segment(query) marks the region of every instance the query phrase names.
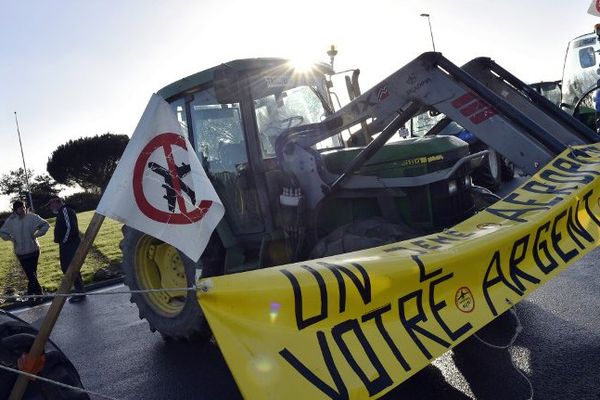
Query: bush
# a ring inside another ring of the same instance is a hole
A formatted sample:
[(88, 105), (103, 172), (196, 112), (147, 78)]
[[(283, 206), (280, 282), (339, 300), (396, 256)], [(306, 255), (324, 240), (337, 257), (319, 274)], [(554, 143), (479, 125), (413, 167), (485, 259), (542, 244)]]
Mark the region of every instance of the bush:
[(67, 197), (64, 199), (65, 203), (72, 207), (76, 212), (82, 212), (86, 211), (95, 210), (100, 200), (101, 196), (102, 195), (94, 193), (88, 192), (79, 192)]

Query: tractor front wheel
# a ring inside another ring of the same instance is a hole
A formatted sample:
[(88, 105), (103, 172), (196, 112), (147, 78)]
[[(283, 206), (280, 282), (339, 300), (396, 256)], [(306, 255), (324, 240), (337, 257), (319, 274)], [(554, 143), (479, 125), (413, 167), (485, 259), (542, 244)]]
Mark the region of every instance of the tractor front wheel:
[[(160, 240), (124, 225), (123, 230), (124, 240), (120, 243), (123, 254), (122, 266), (125, 275), (124, 282), (132, 290), (149, 290), (145, 293), (132, 293), (130, 301), (137, 305), (140, 319), (147, 319), (152, 331), (157, 331), (167, 340), (171, 339), (180, 340), (195, 340), (207, 337), (211, 333), (199, 304), (195, 292), (184, 290), (194, 285), (197, 271), (201, 272), (201, 263), (196, 263), (180, 252), (174, 247)], [(159, 291), (165, 289), (178, 289)]]
[(343, 225), (318, 241), (311, 253), (310, 258), (313, 259), (350, 252), (383, 245), (413, 238), (419, 236), (419, 232), (413, 230), (402, 224), (392, 223), (380, 217), (374, 217)]

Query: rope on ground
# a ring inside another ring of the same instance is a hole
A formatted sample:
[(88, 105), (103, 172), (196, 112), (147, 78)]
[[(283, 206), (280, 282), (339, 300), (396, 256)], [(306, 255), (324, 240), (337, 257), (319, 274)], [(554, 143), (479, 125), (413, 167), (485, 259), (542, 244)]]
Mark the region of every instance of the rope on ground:
[(24, 372), (10, 367), (0, 363), (0, 369), (2, 369), (14, 373), (23, 375), (29, 378), (39, 380), (50, 384), (79, 392), (86, 393), (90, 395), (105, 399), (112, 400), (119, 400), (119, 399), (102, 394), (81, 388), (69, 385), (53, 380), (40, 376)]
[(122, 290), (98, 292), (83, 292), (61, 293), (57, 293), (37, 295), (0, 295), (0, 300), (24, 300), (41, 298), (42, 299), (49, 299), (57, 297), (67, 297), (80, 295), (95, 296), (107, 295), (126, 294), (139, 294), (148, 293), (171, 292), (181, 292), (183, 291), (194, 292), (202, 289), (195, 287), (185, 287), (183, 288), (168, 288), (156, 289), (134, 290)]
[[(523, 331), (523, 327), (517, 313), (515, 304), (513, 304), (510, 300), (506, 299), (507, 303), (511, 305), (511, 307), (509, 310), (514, 317), (517, 325), (515, 328), (515, 332), (508, 344), (504, 345), (498, 345), (490, 343), (481, 338), (479, 335), (475, 334), (473, 336), (483, 344), (493, 348), (503, 350), (512, 347), (520, 333)], [(511, 363), (516, 372), (524, 378), (528, 385), (530, 390), (530, 395), (528, 400), (533, 400), (534, 396), (534, 389), (530, 379), (516, 364), (514, 358), (510, 354)]]

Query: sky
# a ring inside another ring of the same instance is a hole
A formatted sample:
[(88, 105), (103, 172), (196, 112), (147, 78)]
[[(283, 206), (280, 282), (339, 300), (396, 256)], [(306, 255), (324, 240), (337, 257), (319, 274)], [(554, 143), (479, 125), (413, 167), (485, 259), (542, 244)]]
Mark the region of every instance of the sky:
[[(41, 0), (19, 1), (0, 0), (0, 176), (23, 166), (15, 122), (17, 112), (26, 164), (36, 175), (45, 173), (47, 160), (56, 148), (69, 140), (106, 133), (131, 135), (152, 93), (172, 82), (212, 66), (239, 58), (266, 57), (302, 58), (328, 62), (325, 51), (334, 43), (339, 51), (335, 61), (336, 70), (361, 68), (361, 89), (366, 90), (422, 53), (433, 49), (427, 18), (420, 13), (429, 13), (436, 50), (459, 66), (478, 56), (488, 56), (525, 82), (561, 80), (564, 55), (568, 40), (592, 30), (600, 18), (586, 14), (591, 0), (512, 0), (494, 1), (472, 0), (303, 0), (298, 2), (282, 0), (172, 0), (166, 1), (118, 0)], [(8, 198), (0, 195), (0, 211), (9, 209)]]

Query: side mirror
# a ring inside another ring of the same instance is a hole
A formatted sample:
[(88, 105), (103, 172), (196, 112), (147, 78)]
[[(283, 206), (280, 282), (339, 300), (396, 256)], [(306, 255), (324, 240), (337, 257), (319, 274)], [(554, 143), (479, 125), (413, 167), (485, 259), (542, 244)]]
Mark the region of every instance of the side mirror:
[(240, 101), (240, 97), (238, 88), (239, 72), (225, 65), (221, 65), (214, 70), (214, 88), (217, 101), (221, 104), (226, 104), (237, 103)]

